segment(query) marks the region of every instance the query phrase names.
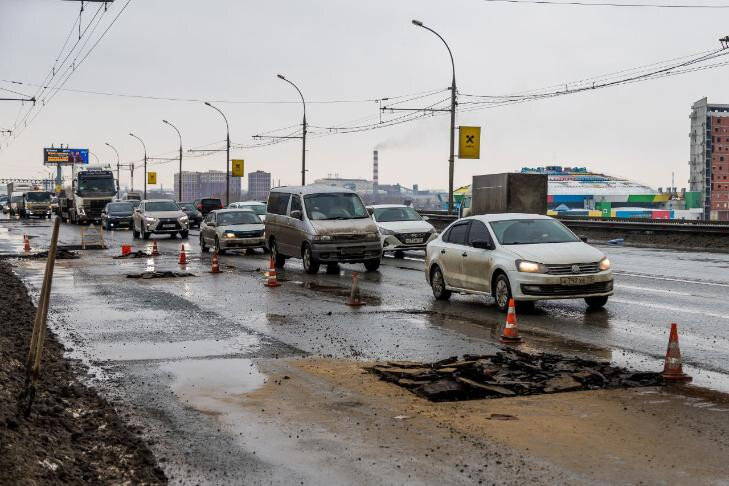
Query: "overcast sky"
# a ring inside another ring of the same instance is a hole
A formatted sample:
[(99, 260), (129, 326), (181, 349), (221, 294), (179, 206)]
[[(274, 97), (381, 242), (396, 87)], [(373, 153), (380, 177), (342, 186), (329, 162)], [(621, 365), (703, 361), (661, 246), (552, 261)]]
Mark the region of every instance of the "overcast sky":
[[(65, 88), (154, 96), (237, 101), (290, 101), (294, 103), (218, 103), (230, 121), (232, 143), (251, 144), (256, 133), (300, 123), (302, 110), (295, 89), (275, 77), (280, 72), (298, 84), (309, 102), (306, 116), (312, 126), (338, 126), (361, 118), (365, 124), (378, 120), (378, 102), (314, 103), (329, 100), (368, 100), (447, 88), (450, 83), (450, 64), (446, 49), (434, 35), (410, 24), (415, 17), (439, 32), (453, 49), (459, 92), (492, 96), (558, 84), (717, 48), (719, 37), (729, 34), (728, 10), (672, 10), (495, 4), (476, 0), (268, 0), (134, 0), (67, 83)], [(704, 96), (717, 103), (729, 103), (729, 66), (695, 73), (579, 94), (460, 114), (456, 124), (483, 126), (481, 160), (456, 160), (456, 186), (468, 183), (473, 174), (518, 170), (522, 167), (551, 164), (587, 166), (591, 170), (632, 178), (655, 187), (669, 185), (674, 170), (679, 188), (688, 184), (690, 104)], [(199, 102), (162, 101), (59, 92), (15, 141), (0, 134), (0, 178), (42, 175), (42, 147), (61, 144), (89, 148), (105, 163), (117, 163), (114, 154), (103, 142), (117, 146), (123, 163), (142, 159), (142, 146), (128, 134), (131, 130), (145, 140), (150, 155), (175, 156), (178, 135), (160, 120), (167, 119), (180, 128), (185, 149), (224, 140), (226, 127), (220, 115)], [(385, 142), (380, 155), (380, 182), (447, 188), (448, 116), (440, 116), (373, 131), (314, 138), (307, 145), (308, 180), (337, 173), (342, 177), (372, 178), (372, 148)], [(0, 0), (0, 79), (39, 84), (52, 65), (78, 13), (79, 3), (57, 0)], [(246, 171), (265, 170), (286, 185), (300, 181), (300, 140), (266, 147), (234, 150), (232, 157), (246, 159)], [(185, 170), (225, 169), (224, 153), (184, 160)], [(0, 102), (0, 129), (11, 128), (22, 106), (15, 102)], [(153, 165), (163, 186), (171, 186), (177, 162)], [(98, 36), (127, 0), (116, 0), (94, 36)], [(35, 87), (0, 83), (2, 87), (33, 94)], [(91, 3), (82, 17), (85, 26), (98, 8)], [(142, 186), (142, 171), (136, 171), (135, 186)], [(128, 184), (129, 174), (124, 172), (121, 184)]]

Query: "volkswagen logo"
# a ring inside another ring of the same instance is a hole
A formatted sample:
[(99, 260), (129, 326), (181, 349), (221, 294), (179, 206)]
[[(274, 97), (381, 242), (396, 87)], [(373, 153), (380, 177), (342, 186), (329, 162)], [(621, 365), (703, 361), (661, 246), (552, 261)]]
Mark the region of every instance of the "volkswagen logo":
[(580, 266), (577, 264), (573, 264), (571, 268), (572, 273), (576, 273), (574, 274), (580, 273)]

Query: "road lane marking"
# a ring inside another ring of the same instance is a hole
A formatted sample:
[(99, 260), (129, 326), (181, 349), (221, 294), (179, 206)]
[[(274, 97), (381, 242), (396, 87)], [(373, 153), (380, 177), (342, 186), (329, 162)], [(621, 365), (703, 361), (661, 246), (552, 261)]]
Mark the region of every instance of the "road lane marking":
[(669, 277), (655, 276), (642, 274), (638, 274), (622, 272), (612, 272), (616, 275), (626, 276), (630, 276), (649, 279), (669, 281), (679, 282), (684, 283), (692, 283), (701, 285), (714, 286), (725, 287), (729, 288), (729, 284), (720, 283), (714, 282), (705, 282), (696, 280), (692, 280)]
[(702, 297), (697, 295), (689, 293), (682, 292), (663, 289), (648, 288), (635, 286), (631, 286), (622, 284), (618, 284), (614, 286), (617, 288), (637, 290), (649, 292), (662, 293), (670, 294), (675, 295), (680, 295), (694, 297)]
[(677, 312), (678, 313), (685, 313), (709, 316), (721, 319), (729, 320), (729, 315), (713, 313), (700, 310), (686, 309), (688, 308), (670, 306), (645, 302), (630, 300), (626, 300), (611, 298), (611, 302), (633, 305), (637, 305), (645, 307)]

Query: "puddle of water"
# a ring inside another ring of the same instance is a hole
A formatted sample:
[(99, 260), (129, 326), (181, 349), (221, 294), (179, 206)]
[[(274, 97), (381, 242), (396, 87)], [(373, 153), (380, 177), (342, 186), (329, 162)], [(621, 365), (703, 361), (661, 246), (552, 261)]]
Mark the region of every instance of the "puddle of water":
[(94, 359), (123, 361), (142, 360), (163, 360), (189, 358), (198, 358), (208, 356), (217, 356), (247, 352), (252, 352), (260, 346), (260, 340), (255, 336), (247, 334), (242, 334), (234, 338), (217, 340), (209, 339), (169, 342), (112, 342), (98, 343), (90, 350)]
[(190, 406), (204, 413), (217, 416), (230, 414), (241, 407), (235, 404), (241, 395), (256, 389), (265, 383), (265, 377), (250, 359), (237, 359), (203, 359), (185, 360), (165, 363), (160, 366), (160, 370), (173, 375), (172, 389), (176, 395)]

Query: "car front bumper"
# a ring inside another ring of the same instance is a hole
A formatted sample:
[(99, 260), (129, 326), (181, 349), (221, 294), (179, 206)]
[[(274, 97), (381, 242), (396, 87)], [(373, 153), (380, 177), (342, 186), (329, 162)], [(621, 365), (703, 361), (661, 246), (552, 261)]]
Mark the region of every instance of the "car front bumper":
[(370, 260), (379, 259), (382, 253), (382, 246), (379, 240), (375, 241), (339, 242), (316, 242), (312, 243), (312, 256), (317, 260), (323, 263), (359, 263)]
[(117, 227), (124, 226), (131, 227), (132, 223), (132, 217), (106, 217), (106, 221), (109, 225), (113, 227)]
[(264, 247), (265, 243), (265, 239), (264, 235), (259, 237), (243, 238), (219, 238), (220, 249), (233, 249), (237, 248), (241, 249), (252, 248), (259, 248)]
[(179, 221), (173, 222), (168, 222), (156, 221), (152, 223), (144, 222), (143, 223), (146, 232), (154, 234), (172, 234), (184, 231), (188, 231), (189, 227), (187, 222), (181, 224)]
[(552, 299), (569, 299), (604, 296), (611, 296), (614, 292), (614, 283), (611, 270), (603, 271), (596, 274), (585, 274), (560, 276), (543, 274), (533, 274), (514, 270), (508, 273), (509, 281), (511, 285), (512, 295), (516, 301), (522, 301)]
[(410, 251), (419, 250), (424, 251), (428, 243), (437, 237), (437, 233), (432, 233), (427, 237), (422, 239), (422, 241), (418, 243), (408, 243), (399, 239), (394, 235), (382, 235), (381, 239), (382, 249), (383, 252), (405, 251)]

